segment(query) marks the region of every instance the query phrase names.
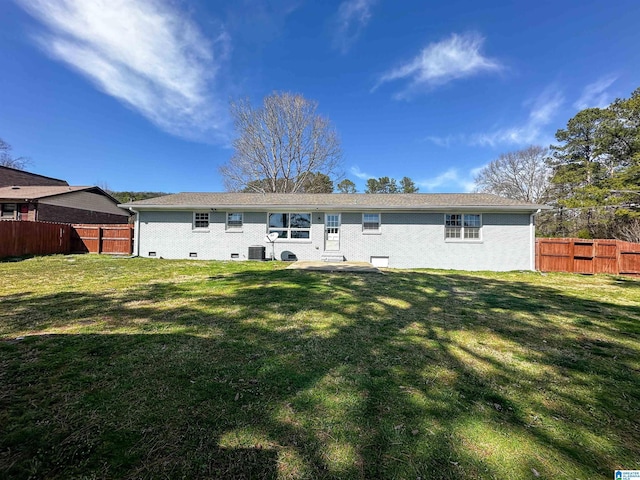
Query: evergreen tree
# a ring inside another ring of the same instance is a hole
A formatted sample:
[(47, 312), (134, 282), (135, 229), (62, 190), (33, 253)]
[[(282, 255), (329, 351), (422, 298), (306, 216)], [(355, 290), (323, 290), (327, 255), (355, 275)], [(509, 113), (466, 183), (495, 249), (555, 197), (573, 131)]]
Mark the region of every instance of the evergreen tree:
[(554, 205), (566, 209), (564, 221), (569, 217), (569, 234), (596, 237), (630, 237), (620, 232), (629, 230), (629, 225), (635, 225), (640, 215), (638, 207), (640, 200), (640, 89), (636, 89), (629, 99), (618, 99), (605, 109), (591, 108), (580, 111), (567, 123), (567, 127), (557, 131), (556, 136), (559, 144), (551, 147), (554, 151), (553, 159), (548, 163), (552, 169), (552, 196)]
[(337, 188), (339, 193), (350, 194), (355, 193), (357, 192), (356, 187), (356, 186), (352, 181), (348, 179), (345, 179), (338, 183)]

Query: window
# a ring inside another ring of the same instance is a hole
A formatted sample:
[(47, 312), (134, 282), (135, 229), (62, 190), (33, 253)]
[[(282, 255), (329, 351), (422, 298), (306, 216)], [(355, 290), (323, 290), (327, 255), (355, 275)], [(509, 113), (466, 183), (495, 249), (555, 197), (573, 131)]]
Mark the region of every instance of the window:
[(450, 239), (472, 239), (479, 240), (480, 238), (481, 220), (481, 214), (445, 214), (445, 238)]
[(378, 232), (380, 229), (380, 213), (363, 213), (363, 232)]
[(464, 223), (463, 237), (467, 239), (480, 239), (480, 232), (481, 222), (479, 214), (465, 214), (463, 223)]
[(302, 239), (310, 239), (311, 213), (270, 213), (268, 216), (268, 232), (278, 232), (279, 238)]
[(194, 215), (194, 227), (195, 229), (199, 229), (208, 228), (209, 226), (209, 213), (207, 212), (195, 212)]
[(14, 203), (6, 203), (4, 204), (0, 204), (0, 218), (13, 219), (15, 218), (15, 212), (18, 206)]
[(233, 230), (234, 229), (241, 229), (243, 225), (243, 214), (241, 213), (227, 213), (227, 229)]
[(460, 214), (446, 214), (445, 219), (445, 238), (461, 238), (461, 232), (462, 222)]

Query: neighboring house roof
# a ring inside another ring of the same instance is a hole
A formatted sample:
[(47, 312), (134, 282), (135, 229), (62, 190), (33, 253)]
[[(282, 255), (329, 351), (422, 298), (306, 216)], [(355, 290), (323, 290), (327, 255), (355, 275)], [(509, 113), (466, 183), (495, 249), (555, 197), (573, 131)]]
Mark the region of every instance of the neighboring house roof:
[(25, 201), (35, 200), (81, 191), (88, 191), (102, 195), (110, 199), (115, 203), (119, 203), (116, 199), (98, 187), (92, 186), (13, 186), (9, 187), (0, 187), (0, 199), (6, 200)]
[(235, 209), (260, 208), (277, 209), (300, 208), (315, 210), (328, 208), (341, 211), (376, 210), (449, 210), (453, 208), (475, 210), (504, 210), (535, 211), (539, 209), (546, 209), (550, 207), (505, 198), (490, 194), (479, 193), (473, 194), (442, 194), (438, 193), (430, 194), (271, 194), (249, 193), (198, 193), (185, 192), (121, 204), (120, 207), (138, 210), (167, 210), (224, 208)]
[(25, 200), (34, 200), (47, 197), (64, 194), (77, 191), (81, 191), (90, 189), (95, 187), (83, 186), (13, 186), (9, 187), (4, 187), (0, 188), (0, 198), (4, 199)]
[(48, 182), (43, 185), (49, 185), (54, 184), (63, 186), (69, 184), (65, 180), (59, 179), (22, 170), (0, 165), (0, 185), (12, 185), (9, 183), (3, 182), (3, 178), (6, 180), (8, 176), (8, 181), (14, 181), (18, 177), (19, 184), (28, 185), (37, 185), (42, 184), (43, 181)]

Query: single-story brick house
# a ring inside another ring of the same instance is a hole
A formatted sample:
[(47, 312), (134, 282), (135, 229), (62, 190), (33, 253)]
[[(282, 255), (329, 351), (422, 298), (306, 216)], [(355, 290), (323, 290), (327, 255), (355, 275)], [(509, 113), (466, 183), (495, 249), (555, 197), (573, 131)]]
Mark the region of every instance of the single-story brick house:
[(0, 220), (19, 220), (70, 223), (103, 224), (123, 224), (128, 222), (130, 216), (128, 212), (118, 207), (118, 201), (98, 187), (84, 186), (13, 186), (9, 187), (0, 187)]
[[(368, 261), (375, 265), (396, 268), (434, 268), (476, 270), (529, 270), (535, 268), (535, 237), (534, 214), (547, 207), (503, 198), (488, 194), (271, 194), (241, 193), (180, 193), (119, 205), (136, 213), (134, 253), (144, 257), (216, 259), (222, 260), (258, 258), (263, 247), (268, 259), (272, 254), (278, 259)], [(265, 238), (268, 233), (277, 233), (277, 238), (272, 244)]]
[(116, 224), (128, 223), (130, 215), (128, 211), (119, 208), (117, 200), (98, 187), (92, 186), (70, 186), (66, 181), (4, 166), (0, 166), (0, 220), (20, 220), (71, 223)]

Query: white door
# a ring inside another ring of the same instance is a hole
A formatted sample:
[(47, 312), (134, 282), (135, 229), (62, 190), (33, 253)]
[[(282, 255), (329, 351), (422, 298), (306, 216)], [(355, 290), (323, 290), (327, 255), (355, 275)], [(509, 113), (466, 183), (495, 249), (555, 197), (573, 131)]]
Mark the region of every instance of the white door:
[(340, 214), (325, 214), (325, 251), (340, 251)]

